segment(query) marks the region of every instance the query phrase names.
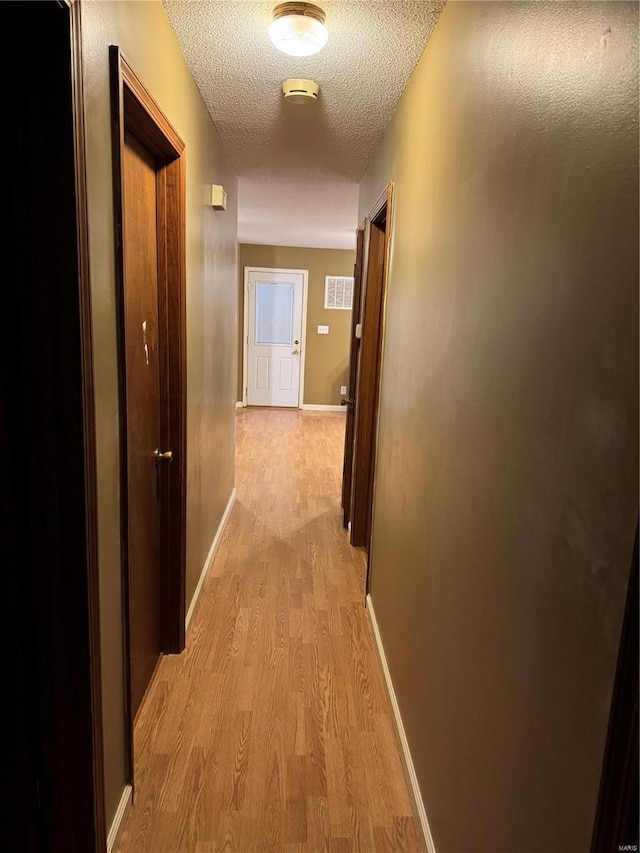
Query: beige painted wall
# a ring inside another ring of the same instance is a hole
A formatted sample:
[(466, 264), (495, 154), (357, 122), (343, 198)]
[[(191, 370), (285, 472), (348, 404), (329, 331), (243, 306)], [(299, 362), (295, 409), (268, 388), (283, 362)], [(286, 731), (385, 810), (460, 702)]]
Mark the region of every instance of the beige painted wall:
[(589, 850), (638, 505), (638, 6), (625, 3), (449, 2), (362, 185), (360, 213), (364, 215), (390, 178), (395, 186), (372, 551), (372, 598), (438, 853), (581, 851)]
[[(237, 180), (225, 162), (219, 137), (184, 61), (160, 3), (89, 0), (82, 5), (90, 238), (98, 468), (98, 503), (106, 801), (107, 821), (111, 823), (126, 780), (123, 699), (120, 500), (116, 329), (108, 45), (118, 45), (186, 143), (187, 182), (186, 213), (187, 302), (187, 606), (234, 485), (234, 407), (236, 387), (237, 315), (236, 284), (237, 268)], [(228, 192), (227, 210), (219, 213), (205, 204), (207, 184), (222, 183)]]
[[(304, 392), (304, 404), (339, 405), (341, 400), (340, 385), (348, 385), (348, 370), (351, 311), (324, 309), (325, 275), (353, 276), (355, 251), (289, 247), (248, 244), (239, 244), (239, 307), (240, 325), (238, 351), (238, 400), (242, 400), (242, 331), (244, 266), (302, 269), (309, 269), (309, 285), (307, 307), (307, 327)], [(318, 335), (317, 325), (329, 325), (329, 335)]]

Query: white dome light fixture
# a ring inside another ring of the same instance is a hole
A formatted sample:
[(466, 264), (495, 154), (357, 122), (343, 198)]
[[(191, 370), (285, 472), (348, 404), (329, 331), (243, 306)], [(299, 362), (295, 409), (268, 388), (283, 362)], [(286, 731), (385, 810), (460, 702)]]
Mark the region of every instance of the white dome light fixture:
[(312, 55), (318, 52), (328, 43), (328, 32), (324, 24), (325, 20), (325, 14), (323, 10), (313, 4), (305, 2), (284, 2), (275, 7), (273, 14), (273, 21), (269, 28), (269, 38), (277, 49), (289, 55), (299, 57)]

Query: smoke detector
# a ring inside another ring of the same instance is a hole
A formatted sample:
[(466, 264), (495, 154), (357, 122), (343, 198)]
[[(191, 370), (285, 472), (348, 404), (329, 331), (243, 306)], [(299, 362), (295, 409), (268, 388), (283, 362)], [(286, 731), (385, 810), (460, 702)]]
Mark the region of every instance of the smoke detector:
[(319, 91), (319, 85), (314, 81), (307, 79), (290, 79), (283, 82), (282, 87), (285, 100), (294, 103), (304, 103), (317, 100)]

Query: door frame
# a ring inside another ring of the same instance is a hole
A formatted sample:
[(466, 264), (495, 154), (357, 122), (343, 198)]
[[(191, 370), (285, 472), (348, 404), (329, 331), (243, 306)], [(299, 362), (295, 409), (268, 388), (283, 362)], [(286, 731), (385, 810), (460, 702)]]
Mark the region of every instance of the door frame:
[(243, 389), (242, 401), (243, 407), (247, 407), (248, 387), (248, 346), (249, 324), (249, 301), (247, 297), (249, 278), (250, 273), (255, 272), (291, 274), (301, 274), (303, 278), (303, 293), (302, 300), (301, 337), (300, 341), (301, 351), (298, 408), (302, 409), (304, 398), (304, 386), (307, 328), (307, 306), (309, 270), (299, 269), (245, 266), (243, 276)]
[(635, 541), (628, 582), (625, 607), (609, 716), (607, 736), (600, 781), (599, 794), (591, 841), (591, 853), (609, 853), (613, 850), (632, 849), (638, 842), (639, 735), (638, 731), (639, 689), (638, 657), (639, 653), (639, 582), (638, 521), (636, 521)]
[(64, 0), (70, 11), (69, 16), (71, 52), (73, 117), (74, 129), (74, 157), (76, 180), (76, 193), (78, 280), (80, 319), (84, 446), (86, 529), (88, 632), (89, 647), (93, 750), (93, 819), (96, 841), (96, 851), (101, 851), (106, 845), (106, 806), (105, 801), (102, 684), (98, 548), (98, 502), (92, 319), (89, 237), (89, 211), (86, 162), (84, 91), (82, 44), (82, 13), (80, 0)]
[[(366, 591), (370, 589), (371, 562), (370, 558), (378, 435), (378, 414), (383, 361), (388, 271), (392, 225), (392, 206), (393, 184), (389, 183), (375, 202), (364, 223), (365, 232), (362, 269), (361, 322), (362, 332), (358, 354), (357, 380), (355, 398), (352, 487), (350, 510), (350, 543), (356, 547), (363, 547), (368, 553)], [(382, 255), (379, 265), (371, 257), (374, 228), (382, 232)]]
[[(0, 489), (5, 507), (0, 529), (3, 550), (11, 566), (4, 590), (3, 648), (9, 656), (6, 720), (19, 708), (23, 730), (12, 733), (25, 763), (16, 767), (13, 741), (6, 750), (8, 807), (23, 825), (5, 820), (2, 834), (9, 849), (83, 850), (99, 853), (106, 851), (101, 675), (95, 416), (81, 21), (81, 5), (77, 0), (51, 1), (24, 12), (23, 4), (4, 4), (2, 19), (22, 46), (27, 40), (33, 52), (9, 97), (9, 121), (16, 137), (21, 133), (20, 153), (13, 157), (9, 191), (11, 248), (20, 259), (13, 286), (5, 293), (5, 312), (15, 334), (6, 338), (0, 374), (4, 403), (0, 429), (6, 452)], [(22, 108), (30, 116), (23, 125)]]
[(356, 335), (356, 330), (360, 320), (365, 236), (364, 226), (356, 231), (356, 256), (354, 266), (354, 277), (352, 315), (351, 319), (348, 392), (346, 401), (347, 410), (346, 417), (341, 504), (343, 511), (343, 526), (347, 528), (350, 520), (354, 437), (355, 413), (355, 399), (357, 380), (359, 339)]
[(125, 127), (153, 153), (159, 166), (157, 172), (158, 306), (158, 344), (160, 364), (160, 421), (161, 447), (173, 450), (173, 461), (161, 479), (162, 581), (162, 653), (179, 653), (185, 648), (186, 544), (186, 270), (185, 247), (185, 187), (186, 183), (185, 144), (116, 44), (110, 50), (114, 209), (116, 232), (116, 267), (120, 440), (120, 461), (125, 670), (125, 703), (128, 732), (128, 776), (133, 785), (133, 724), (130, 683), (130, 661), (129, 530), (126, 380), (125, 299), (125, 223), (123, 172)]

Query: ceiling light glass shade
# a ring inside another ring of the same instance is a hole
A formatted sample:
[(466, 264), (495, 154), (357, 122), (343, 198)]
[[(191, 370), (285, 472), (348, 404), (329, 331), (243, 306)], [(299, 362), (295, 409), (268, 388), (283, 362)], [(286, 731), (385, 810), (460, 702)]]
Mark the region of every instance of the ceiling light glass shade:
[(312, 55), (318, 52), (328, 43), (328, 32), (324, 24), (325, 16), (323, 11), (312, 4), (287, 2), (279, 5), (274, 11), (274, 19), (269, 28), (269, 37), (276, 48), (289, 55), (299, 57)]

